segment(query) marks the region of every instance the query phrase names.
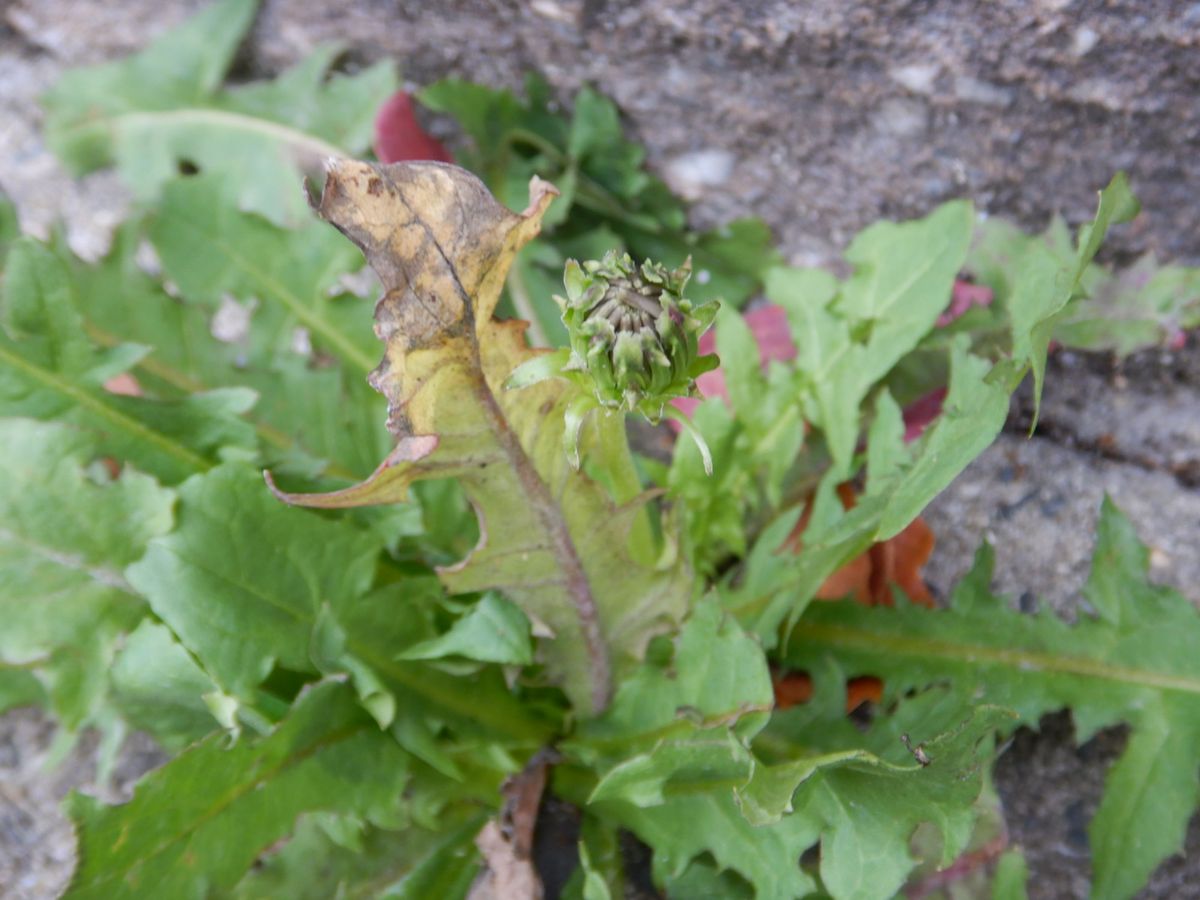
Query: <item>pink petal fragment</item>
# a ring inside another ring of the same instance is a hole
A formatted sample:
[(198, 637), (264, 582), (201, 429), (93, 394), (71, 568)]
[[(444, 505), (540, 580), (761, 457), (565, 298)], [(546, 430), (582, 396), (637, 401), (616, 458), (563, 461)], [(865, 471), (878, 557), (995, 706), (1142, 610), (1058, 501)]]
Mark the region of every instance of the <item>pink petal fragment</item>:
[(941, 327), (946, 326), (964, 314), (972, 307), (986, 307), (990, 305), (993, 299), (993, 292), (989, 287), (961, 280), (956, 280), (953, 287), (951, 300), (947, 310), (937, 319), (936, 326)]
[(112, 394), (136, 397), (142, 396), (143, 392), (136, 378), (128, 373), (120, 373), (106, 380), (103, 386), (105, 390)]

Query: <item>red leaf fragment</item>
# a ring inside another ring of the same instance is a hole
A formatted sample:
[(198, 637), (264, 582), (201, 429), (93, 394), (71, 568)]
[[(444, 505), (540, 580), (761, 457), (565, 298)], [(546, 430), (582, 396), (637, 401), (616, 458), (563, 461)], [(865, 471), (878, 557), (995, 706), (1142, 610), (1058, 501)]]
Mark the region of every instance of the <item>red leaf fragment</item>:
[(929, 425), (933, 423), (941, 413), (943, 403), (947, 393), (947, 389), (943, 387), (932, 391), (905, 407), (902, 414), (905, 427), (904, 439), (906, 443), (917, 439)]
[(411, 95), (401, 90), (395, 94), (379, 108), (374, 125), (375, 136), (374, 145), (376, 155), (383, 163), (422, 160), (452, 163), (454, 158), (444, 145), (425, 131), (417, 120)]

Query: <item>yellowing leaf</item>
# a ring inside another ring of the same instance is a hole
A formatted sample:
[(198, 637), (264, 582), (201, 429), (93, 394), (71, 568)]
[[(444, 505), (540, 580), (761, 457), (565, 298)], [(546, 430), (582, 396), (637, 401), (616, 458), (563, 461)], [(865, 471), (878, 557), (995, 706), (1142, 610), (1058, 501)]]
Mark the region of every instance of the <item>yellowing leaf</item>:
[[(678, 620), (686, 606), (691, 583), (682, 562), (656, 567), (644, 563), (654, 553), (644, 507), (618, 415), (593, 415), (582, 432), (583, 472), (572, 471), (562, 450), (563, 414), (580, 389), (564, 381), (548, 381), (517, 391), (502, 392), (503, 381), (519, 365), (538, 354), (524, 343), (525, 322), (493, 320), (493, 312), (516, 252), (538, 233), (542, 216), (557, 191), (534, 177), (529, 208), (518, 216), (500, 205), (477, 179), (457, 167), (433, 163), (404, 163), (384, 166), (341, 160), (331, 163), (317, 211), (362, 249), (387, 291), (376, 307), (376, 332), (388, 347), (370, 382), (389, 399), (389, 426), (399, 439), (396, 448), (367, 481), (340, 492), (306, 496), (279, 494), (287, 502), (326, 508), (397, 502), (407, 497), (410, 483), (427, 478), (457, 478), (477, 510), (481, 539), (472, 553), (457, 565), (440, 570), (443, 581), (453, 591), (501, 590), (554, 636), (542, 646), (542, 659), (579, 709), (593, 713), (608, 705), (612, 665), (625, 655), (637, 656), (658, 625)], [(606, 473), (603, 486), (587, 475), (589, 469)]]

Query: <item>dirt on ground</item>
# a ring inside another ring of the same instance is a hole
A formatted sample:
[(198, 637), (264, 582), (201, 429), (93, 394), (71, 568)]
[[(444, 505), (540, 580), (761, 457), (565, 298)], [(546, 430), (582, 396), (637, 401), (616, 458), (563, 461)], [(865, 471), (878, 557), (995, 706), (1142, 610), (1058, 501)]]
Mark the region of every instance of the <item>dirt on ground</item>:
[[(888, 0), (875, 3), (706, 0), (535, 0), (516, 2), (392, 0), (267, 0), (236, 65), (239, 78), (274, 74), (325, 41), (343, 42), (349, 66), (393, 57), (413, 87), (452, 75), (516, 89), (530, 69), (543, 73), (564, 103), (586, 82), (615, 99), (654, 169), (689, 200), (698, 227), (752, 214), (769, 222), (790, 262), (830, 265), (853, 234), (874, 219), (919, 216), (950, 197), (970, 197), (982, 211), (1038, 228), (1056, 211), (1073, 224), (1093, 214), (1096, 193), (1118, 168), (1127, 171), (1145, 212), (1108, 242), (1107, 258), (1124, 261), (1149, 250), (1176, 262), (1200, 264), (1196, 187), (1200, 182), (1200, 3), (1145, 0)], [(1062, 352), (1052, 361), (1040, 423), (1032, 438), (1028, 397), (1017, 397), (1007, 433), (934, 503), (927, 517), (939, 541), (928, 575), (935, 593), (945, 596), (984, 537), (997, 549), (997, 586), (1026, 608), (1039, 599), (1068, 617), (1078, 614), (1100, 499), (1107, 492), (1128, 513), (1151, 550), (1152, 575), (1200, 601), (1200, 351), (1195, 336), (1181, 352), (1152, 351), (1123, 362)], [(37, 98), (65, 68), (122, 56), (204, 5), (198, 0), (10, 0), (0, 13), (0, 186), (17, 201), (24, 226), (38, 234), (64, 220), (76, 251), (95, 257), (128, 207), (125, 194), (109, 172), (72, 183), (42, 145)], [(1076, 748), (1067, 716), (1051, 716), (1039, 732), (1019, 732), (1001, 759), (996, 776), (1014, 839), (1028, 854), (1033, 898), (1085, 897), (1089, 886), (1086, 825), (1124, 734), (1113, 729)], [(54, 728), (35, 712), (19, 711), (0, 718), (0, 883), (13, 898), (50, 898), (61, 890), (73, 861), (72, 835), (56, 804), (69, 788), (93, 785), (95, 747), (87, 742), (48, 772)], [(1192, 822), (1186, 856), (1165, 863), (1141, 897), (1200, 897), (1200, 828)], [(161, 758), (140, 741), (122, 755), (111, 797)], [(448, 124), (431, 118), (433, 130), (453, 141)]]

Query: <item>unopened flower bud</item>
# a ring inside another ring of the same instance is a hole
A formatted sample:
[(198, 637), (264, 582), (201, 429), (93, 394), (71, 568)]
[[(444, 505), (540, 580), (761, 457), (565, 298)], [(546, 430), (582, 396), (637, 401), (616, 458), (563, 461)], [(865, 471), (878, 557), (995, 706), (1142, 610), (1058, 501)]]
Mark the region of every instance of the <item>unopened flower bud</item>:
[(712, 473), (712, 459), (703, 437), (681, 413), (667, 404), (677, 397), (701, 397), (695, 378), (719, 365), (717, 355), (699, 355), (699, 338), (714, 320), (719, 304), (714, 301), (696, 307), (681, 295), (690, 276), (690, 259), (674, 271), (650, 260), (636, 266), (629, 255), (608, 252), (601, 261), (567, 262), (564, 279), (567, 297), (556, 297), (569, 338), (569, 348), (535, 356), (513, 371), (504, 383), (508, 389), (520, 389), (549, 378), (565, 378), (583, 388), (564, 409), (563, 445), (572, 467), (580, 467), (579, 437), (585, 418), (600, 407), (613, 411), (637, 411), (655, 424), (666, 414), (675, 417), (700, 450), (706, 473)]
[(719, 304), (714, 302), (695, 307), (682, 295), (690, 274), (690, 260), (674, 271), (649, 260), (637, 266), (629, 255), (610, 252), (600, 261), (568, 262), (565, 274), (566, 298), (557, 297), (569, 335), (571, 355), (566, 370), (587, 373), (597, 401), (605, 407), (640, 412), (652, 421), (658, 421), (671, 398), (698, 395), (694, 378), (717, 365), (717, 357), (699, 355), (698, 338), (711, 325)]

